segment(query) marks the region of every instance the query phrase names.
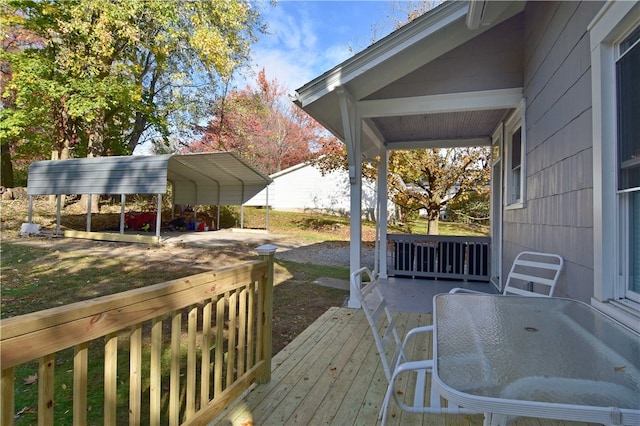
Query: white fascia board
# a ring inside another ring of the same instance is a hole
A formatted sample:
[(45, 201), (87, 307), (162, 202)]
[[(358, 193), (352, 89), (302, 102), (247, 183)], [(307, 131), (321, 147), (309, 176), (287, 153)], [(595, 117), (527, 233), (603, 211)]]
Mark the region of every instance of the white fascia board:
[(326, 73), (296, 90), (292, 97), (294, 101), (303, 108), (329, 93), (333, 91), (336, 87), (345, 85), (355, 78), (368, 71), (419, 41), (446, 27), (456, 21), (466, 16), (468, 8), (467, 2), (454, 1), (445, 3), (428, 15), (420, 25), (408, 24), (337, 66)]
[(400, 116), (481, 110), (498, 109), (516, 108), (524, 96), (522, 88), (506, 89), (448, 94), (419, 96), (415, 97), (360, 101), (358, 105), (363, 118)]
[(466, 139), (441, 139), (425, 140), (405, 141), (389, 142), (387, 146), (389, 150), (405, 150), (420, 149), (443, 148), (464, 147), (491, 146), (491, 138), (468, 138)]

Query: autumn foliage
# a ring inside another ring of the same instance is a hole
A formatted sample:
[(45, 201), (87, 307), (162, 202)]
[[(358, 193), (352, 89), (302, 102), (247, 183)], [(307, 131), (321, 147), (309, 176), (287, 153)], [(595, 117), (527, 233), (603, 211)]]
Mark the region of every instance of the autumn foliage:
[(247, 85), (243, 90), (232, 90), (226, 97), (218, 99), (213, 112), (213, 117), (204, 129), (202, 138), (186, 147), (185, 152), (235, 151), (266, 174), (271, 174), (300, 163), (310, 160), (320, 153), (326, 139), (331, 139), (319, 124), (289, 100), (283, 87), (276, 79), (268, 80), (264, 69), (258, 73), (255, 86)]

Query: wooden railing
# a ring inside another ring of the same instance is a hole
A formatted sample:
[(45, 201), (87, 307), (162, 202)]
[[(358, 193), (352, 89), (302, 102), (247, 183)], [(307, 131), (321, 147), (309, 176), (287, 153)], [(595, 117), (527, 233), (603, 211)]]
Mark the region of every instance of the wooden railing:
[(455, 236), (404, 234), (388, 234), (388, 263), (387, 274), (393, 276), (402, 276), (490, 281), (491, 237)]
[[(73, 425), (83, 425), (96, 422), (87, 420), (87, 412), (103, 409), (101, 422), (107, 425), (123, 424), (178, 425), (206, 424), (254, 383), (269, 381), (271, 372), (273, 265), (275, 246), (264, 246), (259, 260), (142, 288), (7, 319), (0, 321), (1, 403), (0, 421), (3, 426), (14, 425), (16, 388), (15, 372), (23, 365), (37, 360), (37, 413), (39, 425), (60, 424), (57, 397), (61, 384), (55, 382), (56, 355), (72, 351)], [(87, 399), (97, 382), (101, 387), (102, 407), (91, 406)], [(100, 377), (93, 377), (89, 365), (102, 363)], [(118, 371), (123, 364), (129, 371)]]

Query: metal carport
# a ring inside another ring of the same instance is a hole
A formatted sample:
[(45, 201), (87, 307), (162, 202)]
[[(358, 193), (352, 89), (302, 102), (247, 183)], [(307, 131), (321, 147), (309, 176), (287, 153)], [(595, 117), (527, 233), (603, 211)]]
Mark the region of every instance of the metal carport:
[[(213, 153), (180, 154), (143, 156), (121, 156), (40, 161), (32, 163), (29, 167), (27, 192), (30, 198), (28, 223), (32, 222), (32, 205), (33, 195), (58, 195), (57, 218), (57, 231), (59, 231), (60, 221), (61, 195), (70, 194), (96, 194), (121, 195), (122, 201), (120, 227), (120, 233), (124, 233), (124, 206), (126, 194), (156, 194), (158, 198), (158, 209), (156, 223), (156, 239), (160, 236), (161, 195), (167, 193), (167, 182), (173, 185), (173, 204), (208, 205), (241, 205), (267, 186), (272, 181), (233, 152), (218, 152)], [(87, 224), (87, 232), (90, 232), (90, 220), (91, 214), (89, 201)]]

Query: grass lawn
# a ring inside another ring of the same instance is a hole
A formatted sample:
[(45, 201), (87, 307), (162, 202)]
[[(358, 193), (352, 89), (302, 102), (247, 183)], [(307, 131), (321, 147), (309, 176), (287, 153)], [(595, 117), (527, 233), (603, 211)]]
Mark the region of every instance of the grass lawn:
[[(17, 238), (17, 231), (26, 218), (26, 200), (2, 201), (2, 242), (0, 246), (1, 264), (1, 295), (0, 318), (7, 318), (187, 276), (209, 269), (223, 256), (232, 261), (241, 261), (255, 257), (255, 253), (209, 250), (196, 256), (211, 262), (166, 262), (161, 259), (151, 260), (144, 257), (151, 249), (143, 245), (126, 245), (127, 256), (87, 250), (64, 250), (57, 246), (55, 238), (38, 245), (24, 245), (29, 240)], [(342, 305), (348, 292), (312, 284), (317, 278), (326, 277), (348, 280), (348, 268), (276, 260), (276, 286), (274, 290), (274, 353), (281, 349), (330, 307)], [(349, 241), (349, 218), (305, 213), (271, 212), (269, 217), (269, 231), (276, 234), (285, 234), (314, 243), (329, 241)], [(35, 424), (37, 405), (37, 362), (31, 362), (16, 368), (16, 425)], [(56, 424), (71, 424), (73, 348), (56, 354)], [(89, 424), (102, 423), (102, 341), (95, 341), (90, 344), (91, 359), (97, 360), (89, 366), (92, 387), (89, 392)], [(440, 223), (441, 234), (458, 235), (486, 235), (488, 229)], [(50, 229), (55, 228), (55, 209), (37, 202), (34, 222), (43, 224)], [(245, 227), (264, 227), (264, 209), (245, 209)], [(127, 406), (128, 388), (124, 379), (118, 389), (120, 397), (119, 424), (128, 422)], [(62, 226), (74, 229), (83, 229), (87, 220), (83, 214), (63, 214)], [(93, 226), (113, 227), (117, 223), (118, 213), (103, 213), (92, 216)], [(422, 233), (427, 227), (423, 220), (398, 227), (390, 227), (389, 233)], [(118, 355), (119, 371), (128, 372), (128, 346), (123, 342)], [(366, 221), (363, 225), (363, 239), (371, 243), (375, 234), (375, 225)], [(120, 243), (87, 242), (113, 253)], [(181, 257), (180, 248), (173, 248), (170, 256)]]

